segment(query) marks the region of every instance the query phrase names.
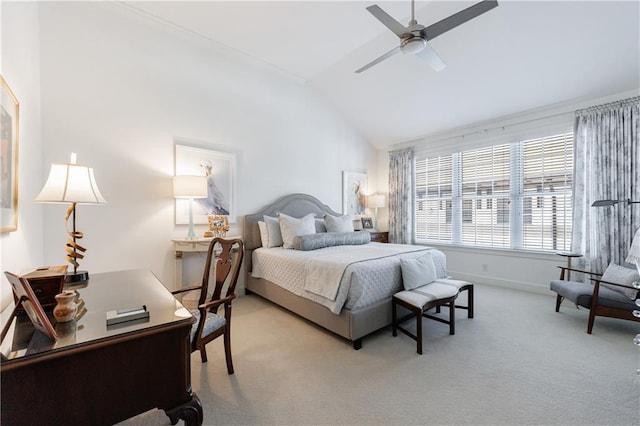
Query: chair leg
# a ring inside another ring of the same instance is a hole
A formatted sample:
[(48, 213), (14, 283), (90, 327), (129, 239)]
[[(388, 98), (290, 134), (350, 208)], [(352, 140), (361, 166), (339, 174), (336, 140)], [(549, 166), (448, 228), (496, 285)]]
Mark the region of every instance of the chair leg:
[(592, 304), (589, 315), (587, 332), (588, 334), (592, 334), (592, 330), (594, 325), (595, 317), (595, 308)]
[(559, 312), (560, 306), (564, 298), (559, 294), (558, 293), (556, 300), (556, 312)]
[(201, 361), (202, 363), (206, 363), (208, 361), (207, 358), (206, 349), (205, 345), (202, 345), (199, 349), (201, 357)]
[(234, 370), (233, 366), (231, 350), (230, 333), (230, 328), (227, 328), (227, 329), (223, 337), (224, 338), (225, 354), (228, 373), (229, 375), (234, 374)]
[(474, 286), (472, 285), (467, 289), (468, 307), (468, 318), (474, 318)]

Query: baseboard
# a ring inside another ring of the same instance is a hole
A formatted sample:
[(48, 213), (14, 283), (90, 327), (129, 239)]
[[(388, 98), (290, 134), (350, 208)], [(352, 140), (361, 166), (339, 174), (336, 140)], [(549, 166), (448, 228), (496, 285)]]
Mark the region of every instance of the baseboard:
[(453, 278), (468, 281), (475, 284), (489, 285), (530, 292), (540, 294), (551, 295), (551, 293), (548, 286), (544, 286), (536, 283), (520, 281), (505, 280), (497, 277), (475, 274), (464, 273), (453, 271), (447, 271)]

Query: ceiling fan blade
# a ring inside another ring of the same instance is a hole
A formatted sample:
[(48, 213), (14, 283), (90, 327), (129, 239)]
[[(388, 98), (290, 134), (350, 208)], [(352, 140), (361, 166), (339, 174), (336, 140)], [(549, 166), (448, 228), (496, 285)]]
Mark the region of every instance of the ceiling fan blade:
[(401, 51), (401, 47), (397, 46), (391, 50), (376, 59), (364, 66), (355, 71), (355, 73), (360, 73), (379, 63)]
[(384, 25), (393, 32), (399, 37), (401, 38), (410, 31), (387, 13), (377, 5), (373, 5), (366, 8), (371, 14), (375, 17)]
[(427, 43), (424, 49), (416, 54), (416, 56), (425, 61), (436, 71), (439, 72), (447, 66), (445, 64), (433, 48)]
[(425, 28), (421, 30), (422, 36), (428, 41), (464, 23), (498, 6), (498, 1), (494, 0), (485, 0), (480, 2)]

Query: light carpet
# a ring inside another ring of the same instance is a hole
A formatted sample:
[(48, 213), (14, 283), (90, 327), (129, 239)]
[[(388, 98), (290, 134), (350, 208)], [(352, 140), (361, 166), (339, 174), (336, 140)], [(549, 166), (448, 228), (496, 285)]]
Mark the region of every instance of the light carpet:
[[(597, 317), (592, 335), (586, 334), (587, 312), (566, 301), (556, 314), (554, 293), (543, 295), (477, 284), (475, 319), (466, 319), (466, 311), (457, 310), (456, 335), (449, 335), (447, 325), (424, 319), (424, 355), (417, 355), (415, 342), (403, 334), (393, 337), (389, 327), (364, 339), (362, 350), (354, 351), (350, 343), (254, 295), (235, 300), (232, 323), (232, 347), (235, 375), (227, 376), (222, 338), (208, 345), (209, 363), (202, 364), (198, 353), (192, 354), (192, 387), (203, 404), (205, 425), (510, 425), (639, 425), (640, 419), (640, 349), (631, 342), (634, 335), (640, 332), (640, 323)], [(169, 425), (168, 419), (161, 410), (153, 410), (126, 421), (120, 425)]]

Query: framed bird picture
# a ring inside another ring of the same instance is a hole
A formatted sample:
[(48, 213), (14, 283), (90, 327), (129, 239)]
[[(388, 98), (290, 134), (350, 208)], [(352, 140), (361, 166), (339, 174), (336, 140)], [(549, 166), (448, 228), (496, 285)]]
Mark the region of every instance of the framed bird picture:
[[(235, 203), (236, 171), (237, 154), (175, 143), (175, 175), (196, 175), (207, 176), (207, 198), (197, 198), (193, 200), (193, 218), (194, 224), (208, 224), (208, 217), (214, 215), (227, 217), (229, 223), (236, 223)], [(187, 224), (189, 216), (189, 199), (175, 199), (175, 224)]]

